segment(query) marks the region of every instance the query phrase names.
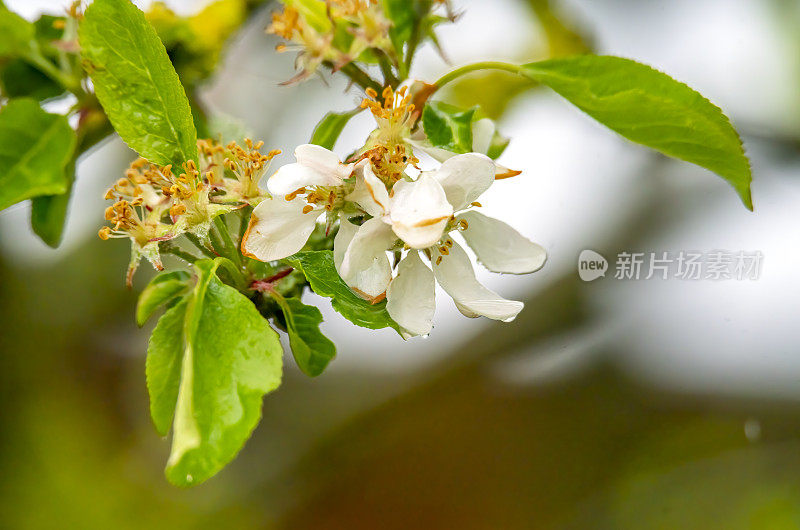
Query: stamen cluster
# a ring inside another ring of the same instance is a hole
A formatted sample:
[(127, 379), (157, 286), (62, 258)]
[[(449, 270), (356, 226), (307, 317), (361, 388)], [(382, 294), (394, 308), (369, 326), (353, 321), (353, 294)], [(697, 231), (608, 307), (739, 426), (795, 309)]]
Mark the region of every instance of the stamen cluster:
[(361, 107), (370, 110), (376, 120), (377, 126), (358, 158), (370, 160), (377, 176), (390, 187), (402, 178), (406, 169), (410, 165), (416, 167), (419, 162), (406, 142), (420, 114), (412, 100), (412, 95), (405, 85), (396, 92), (388, 85), (381, 94), (382, 103), (378, 98), (377, 92), (370, 88), (366, 89), (367, 98), (362, 100)]
[(218, 216), (247, 205), (255, 206), (269, 195), (258, 186), (272, 159), (281, 151), (273, 150), (266, 154), (260, 152), (263, 142), (254, 143), (247, 138), (243, 147), (234, 142), (223, 146), (211, 140), (198, 140), (198, 162), (191, 160), (183, 164), (181, 173), (175, 175), (171, 165), (160, 166), (141, 158), (134, 161), (125, 173), (106, 193), (105, 198), (115, 203), (106, 210), (105, 219), (111, 224), (100, 229), (99, 238), (106, 240), (112, 238), (130, 238), (132, 245), (132, 258), (128, 273), (129, 284), (141, 257), (146, 257), (158, 270), (162, 269), (158, 247), (159, 243), (173, 239), (185, 233), (194, 235), (207, 244), (211, 222)]
[(389, 34), (391, 25), (377, 0), (311, 0), (301, 12), (287, 2), (282, 11), (273, 12), (271, 24), (267, 27), (267, 32), (278, 36), (292, 45), (281, 43), (276, 47), (277, 52), (298, 51), (297, 67), (301, 71), (287, 83), (302, 81), (314, 73), (320, 65), (325, 64), (335, 71), (356, 60), (365, 52), (371, 49), (397, 63), (398, 56)]

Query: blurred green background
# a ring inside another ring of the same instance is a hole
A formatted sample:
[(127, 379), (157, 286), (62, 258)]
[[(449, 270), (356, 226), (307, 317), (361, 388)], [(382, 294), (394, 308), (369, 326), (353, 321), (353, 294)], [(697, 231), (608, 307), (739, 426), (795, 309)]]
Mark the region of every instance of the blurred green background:
[[(29, 233), (26, 205), (0, 215), (0, 527), (18, 529), (81, 528), (214, 528), (709, 529), (800, 529), (800, 277), (795, 264), (800, 260), (800, 36), (800, 7), (795, 0), (483, 0), (456, 0), (463, 21), (440, 32), (447, 60), (455, 65), (481, 59), (527, 60), (590, 50), (636, 58), (687, 82), (723, 108), (741, 131), (754, 167), (755, 214), (744, 210), (722, 180), (701, 169), (662, 158), (616, 137), (555, 97), (500, 74), (471, 77), (455, 87), (452, 96), (461, 105), (481, 104), (513, 139), (503, 163), (526, 173), (492, 188), (486, 209), (549, 248), (550, 260), (544, 271), (528, 277), (478, 277), (505, 295), (526, 300), (527, 308), (511, 325), (464, 319), (442, 295), (434, 334), (405, 343), (390, 333), (354, 329), (318, 298), (340, 353), (327, 373), (312, 381), (298, 372), (289, 356), (283, 386), (265, 400), (262, 422), (238, 458), (210, 482), (185, 492), (168, 485), (161, 474), (170, 446), (150, 425), (144, 376), (144, 356), (149, 329), (137, 330), (132, 316), (137, 293), (150, 274), (143, 268), (132, 292), (123, 288), (128, 245), (96, 239), (104, 205), (100, 195), (134, 157), (116, 138), (107, 142), (82, 160), (65, 240), (59, 251), (48, 250)], [(324, 111), (349, 109), (359, 97), (338, 80), (314, 80), (292, 88), (276, 86), (292, 76), (292, 57), (273, 53), (276, 40), (264, 34), (270, 5), (258, 12), (231, 41), (218, 74), (204, 86), (202, 98), (221, 127), (244, 130), (287, 153), (306, 140)], [(587, 247), (613, 260), (622, 251), (757, 250), (765, 255), (760, 279), (751, 281), (614, 280), (613, 275), (585, 284), (576, 276), (576, 256)], [(424, 49), (413, 75), (430, 81), (450, 67), (434, 49)], [(68, 2), (57, 0), (6, 0), (9, 7), (27, 15), (62, 11)], [(337, 145), (343, 153), (359, 144), (370, 129), (369, 116), (359, 116)], [(195, 12), (205, 1), (168, 2), (181, 13)]]

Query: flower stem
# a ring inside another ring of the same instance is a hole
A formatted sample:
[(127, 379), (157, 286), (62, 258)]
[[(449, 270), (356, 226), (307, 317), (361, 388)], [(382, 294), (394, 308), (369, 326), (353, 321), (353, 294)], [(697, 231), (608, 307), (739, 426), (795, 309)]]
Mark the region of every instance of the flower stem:
[(241, 267), (241, 259), (238, 248), (231, 238), (227, 224), (221, 215), (214, 219), (214, 223), (216, 230), (221, 238), (222, 248), (229, 259), (231, 259), (237, 267)]
[(178, 247), (173, 244), (169, 243), (163, 243), (161, 247), (161, 251), (166, 254), (170, 254), (175, 256), (186, 261), (191, 264), (201, 259), (188, 252), (182, 250)]
[(200, 250), (206, 257), (213, 259), (217, 258), (218, 256), (204, 245), (199, 239), (198, 237), (188, 232), (184, 234), (186, 238)]
[(464, 75), (475, 71), (484, 70), (501, 70), (521, 75), (523, 75), (521, 66), (509, 63), (494, 61), (485, 61), (466, 65), (451, 71), (440, 78), (433, 84), (439, 88), (445, 85)]
[(363, 89), (371, 88), (375, 90), (380, 94), (383, 88), (381, 85), (355, 64), (351, 62), (345, 65), (341, 68), (341, 72), (348, 76), (352, 81)]
[(31, 43), (31, 49), (21, 57), (34, 66), (45, 75), (61, 85), (65, 89), (80, 98), (83, 91), (81, 87), (80, 81), (73, 78), (67, 75), (42, 55), (36, 42)]
[(240, 225), (238, 241), (239, 241), (239, 248), (240, 248), (249, 224), (253, 209), (252, 206), (247, 205), (239, 211), (240, 217)]
[(400, 85), (400, 81), (394, 74), (389, 58), (385, 52), (380, 52), (378, 57), (379, 61), (379, 65), (384, 79), (384, 84), (391, 86), (395, 89)]

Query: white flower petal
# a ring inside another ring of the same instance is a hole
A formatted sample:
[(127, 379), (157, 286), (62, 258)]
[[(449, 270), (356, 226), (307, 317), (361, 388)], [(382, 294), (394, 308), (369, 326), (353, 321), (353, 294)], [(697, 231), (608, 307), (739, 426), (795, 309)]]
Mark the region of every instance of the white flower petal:
[(349, 201), (355, 202), (370, 215), (374, 217), (382, 217), (388, 210), (390, 202), (389, 194), (384, 184), (375, 174), (370, 163), (361, 166), (356, 178), (356, 185), (353, 191), (344, 198)]
[[(444, 162), (458, 155), (457, 154), (438, 147), (434, 147), (426, 140), (422, 141), (413, 139), (408, 141), (414, 149), (420, 150), (439, 162)], [(495, 179), (499, 180), (517, 176), (523, 172), (510, 169), (500, 164), (495, 162)], [(477, 153), (484, 154), (488, 152), (489, 145), (483, 145), (486, 140), (484, 136), (485, 132), (474, 129), (473, 134), (478, 134), (481, 136), (473, 138), (473, 150)], [(479, 120), (475, 125), (479, 123), (484, 120)], [(495, 127), (493, 121), (491, 126)], [(491, 142), (491, 137), (488, 141)]]
[(353, 169), (353, 164), (342, 164), (336, 154), (322, 147), (310, 144), (306, 144), (297, 147), (295, 151), (296, 163), (283, 166), (268, 180), (267, 186), (271, 194), (278, 196), (284, 196), (306, 186), (341, 186), (344, 179), (349, 177)]
[(463, 209), (475, 200), (491, 186), (495, 177), (495, 164), (491, 159), (484, 155), (476, 153), (468, 153), (455, 156), (445, 161), (439, 169), (434, 173), (436, 180), (440, 183), (446, 194), (448, 200), (453, 206), (456, 211)]
[(248, 229), (242, 241), (242, 253), (255, 259), (266, 262), (284, 258), (301, 250), (316, 226), (316, 221), (319, 216), (319, 211), (314, 211), (304, 214), (302, 211), (306, 203), (299, 199), (288, 201), (281, 199), (265, 199), (255, 208), (251, 217)]
[[(390, 227), (376, 217), (367, 221), (358, 228), (346, 220), (342, 220), (339, 233), (334, 242), (334, 261), (341, 277), (352, 289), (364, 297), (373, 301), (379, 300), (386, 290), (392, 276), (391, 265), (385, 251), (391, 246), (395, 239)], [(346, 249), (341, 251), (345, 245)]]
[(333, 256), (336, 269), (341, 274), (341, 265), (348, 247), (359, 228), (359, 226), (355, 225), (342, 215), (340, 218), (339, 228), (334, 240)]
[(422, 151), (435, 160), (439, 162), (443, 162), (457, 155), (456, 153), (440, 148), (432, 146), (422, 133), (417, 133), (422, 135), (423, 140), (418, 140), (413, 138), (409, 140), (409, 142), (413, 148)]
[(484, 154), (488, 154), (489, 149), (496, 130), (496, 126), (493, 120), (488, 118), (484, 118), (474, 122), (472, 126), (473, 141), (472, 150), (477, 153)]
[(504, 222), (486, 216), (476, 211), (469, 211), (461, 214), (456, 218), (468, 222), (468, 228), (462, 232), (463, 237), (475, 253), (479, 261), (490, 271), (500, 273), (524, 274), (539, 270), (545, 263), (547, 256), (545, 249), (539, 245), (529, 240)]
[(305, 144), (297, 147), (295, 151), (295, 156), (298, 163), (322, 173), (332, 173), (341, 180), (348, 178), (352, 175), (354, 164), (346, 164), (342, 163), (337, 155), (331, 151), (320, 146), (312, 144)]
[[(460, 311), (468, 317), (483, 316), (493, 319), (507, 322), (513, 320), (524, 307), (523, 302), (507, 300), (481, 285), (475, 278), (474, 270), (468, 256), (461, 246), (456, 243), (449, 250), (448, 255), (440, 255), (438, 251), (434, 253), (433, 262), (433, 271), (437, 281), (454, 300)], [(442, 257), (440, 262), (437, 257)]]
[(401, 181), (394, 185), (390, 216), (393, 230), (402, 240), (412, 248), (421, 249), (434, 245), (442, 236), (444, 230), (453, 212), (453, 207), (448, 201), (444, 191), (436, 179), (429, 174), (423, 172), (415, 182)]
[(306, 186), (323, 186), (340, 185), (341, 181), (335, 178), (332, 174), (322, 173), (297, 163), (293, 163), (281, 167), (278, 171), (269, 178), (267, 182), (267, 187), (271, 194), (277, 198), (281, 198), (297, 190)]
[(386, 308), (390, 316), (403, 328), (413, 336), (428, 334), (432, 328), (432, 321), (435, 310), (435, 282), (433, 273), (424, 263), (419, 256), (418, 251), (413, 250), (399, 263), (397, 276), (390, 284), (386, 292), (387, 304)]

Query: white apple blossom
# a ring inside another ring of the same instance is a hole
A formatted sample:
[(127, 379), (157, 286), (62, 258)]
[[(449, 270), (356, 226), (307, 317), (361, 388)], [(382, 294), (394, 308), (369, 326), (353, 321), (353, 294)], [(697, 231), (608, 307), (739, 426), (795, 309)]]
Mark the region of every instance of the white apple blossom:
[[(377, 294), (385, 286), (388, 313), (410, 335), (423, 335), (431, 331), (434, 308), (434, 278), (454, 300), (459, 310), (468, 317), (484, 316), (501, 321), (512, 321), (523, 307), (522, 302), (507, 300), (477, 283), (471, 262), (463, 248), (450, 237), (451, 231), (460, 230), (482, 264), (494, 272), (519, 274), (533, 272), (542, 267), (546, 259), (546, 252), (542, 247), (525, 238), (509, 226), (470, 209), (495, 180), (495, 163), (485, 155), (470, 153), (449, 157), (437, 171), (422, 172), (416, 180), (401, 180), (393, 186), (391, 196), (367, 165), (363, 168), (363, 189), (348, 196), (373, 216), (357, 228), (343, 217), (336, 247), (336, 264), (342, 278), (357, 291), (363, 292), (364, 285), (369, 287), (369, 299), (378, 300)], [(398, 264), (396, 277), (392, 278), (387, 250), (396, 250), (398, 239), (409, 252)], [(430, 259), (432, 270), (421, 260), (420, 253)]]
[(314, 230), (318, 219), (323, 212), (332, 212), (343, 200), (345, 180), (352, 176), (355, 165), (342, 163), (336, 154), (320, 146), (307, 144), (296, 147), (295, 154), (297, 162), (283, 166), (268, 180), (267, 186), (272, 196), (260, 202), (253, 212), (247, 232), (242, 242), (242, 253), (259, 261), (272, 261), (284, 258), (301, 250)]

